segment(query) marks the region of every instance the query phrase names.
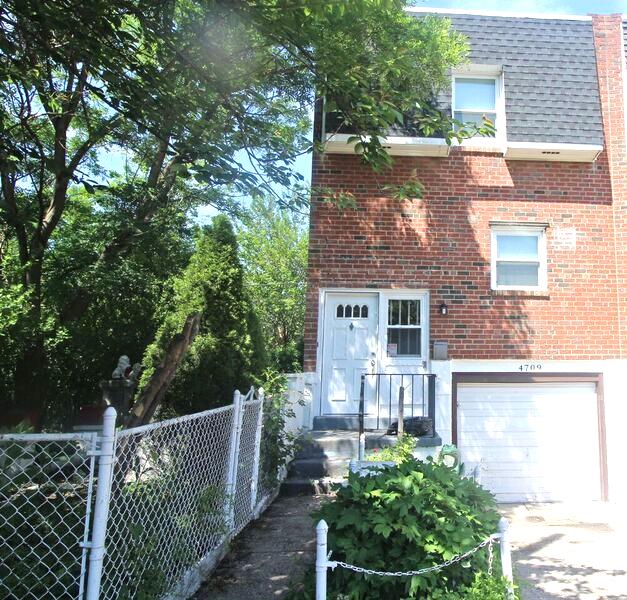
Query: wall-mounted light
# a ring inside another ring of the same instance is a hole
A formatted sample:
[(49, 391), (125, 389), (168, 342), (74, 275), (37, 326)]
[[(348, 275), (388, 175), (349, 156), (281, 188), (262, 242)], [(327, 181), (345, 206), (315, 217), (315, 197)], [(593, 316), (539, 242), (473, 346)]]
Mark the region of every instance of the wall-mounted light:
[(448, 314), (448, 307), (446, 303), (444, 302), (442, 302), (439, 307), (439, 310), (440, 314), (444, 316)]

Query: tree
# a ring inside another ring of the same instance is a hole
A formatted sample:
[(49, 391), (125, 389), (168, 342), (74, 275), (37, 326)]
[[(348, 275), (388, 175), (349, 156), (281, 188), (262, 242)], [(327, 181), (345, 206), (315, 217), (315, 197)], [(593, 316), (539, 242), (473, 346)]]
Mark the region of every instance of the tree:
[(172, 293), (161, 308), (163, 322), (143, 361), (146, 368), (141, 380), (139, 396), (132, 411), (131, 425), (148, 421), (161, 402), (177, 414), (185, 414), (221, 405), (229, 400), (234, 389), (249, 387), (265, 366), (264, 348), (252, 309), (244, 288), (243, 269), (239, 260), (237, 241), (230, 222), (225, 216), (219, 216), (198, 235), (195, 252), (183, 273), (172, 281)]
[[(100, 271), (131, 252), (140, 239), (167, 210), (181, 213), (198, 204), (220, 203), (225, 191), (236, 194), (275, 194), (275, 186), (293, 183), (292, 163), (298, 154), (312, 149), (306, 137), (307, 115), (317, 89), (344, 124), (355, 130), (364, 159), (379, 170), (390, 162), (377, 137), (408, 115), (420, 130), (451, 129), (448, 119), (430, 109), (430, 100), (444, 80), (447, 68), (463, 60), (466, 48), (463, 38), (452, 31), (446, 19), (415, 19), (403, 13), (403, 0), (174, 0), (156, 3), (148, 0), (6, 0), (0, 8), (0, 211), (2, 239), (18, 266), (7, 270), (2, 257), (2, 299), (24, 298), (26, 310), (19, 310), (19, 343), (13, 343), (15, 387), (8, 402), (24, 412), (42, 413), (47, 402), (49, 354), (44, 324), (46, 261), (76, 186), (81, 185), (92, 194), (95, 212), (110, 181), (102, 160), (106, 148), (127, 152), (129, 162), (116, 230), (108, 230), (102, 249), (82, 268)], [(58, 326), (85, 318), (94, 300), (94, 290), (79, 285), (58, 313)]]
[(253, 201), (238, 237), (240, 243), (247, 290), (261, 322), (272, 366), (283, 373), (302, 369), (307, 266), (308, 237), (303, 218), (296, 214), (281, 211), (271, 198), (258, 198)]

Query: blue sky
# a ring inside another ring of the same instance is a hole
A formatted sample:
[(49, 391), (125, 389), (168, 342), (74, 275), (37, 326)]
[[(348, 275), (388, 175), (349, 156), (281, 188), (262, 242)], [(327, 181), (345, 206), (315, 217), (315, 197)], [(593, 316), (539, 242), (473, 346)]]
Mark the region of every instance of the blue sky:
[(510, 0), (506, 3), (502, 0), (414, 0), (415, 6), (468, 9), (504, 12), (557, 13), (567, 14), (614, 13), (627, 13), (627, 0), (576, 0)]

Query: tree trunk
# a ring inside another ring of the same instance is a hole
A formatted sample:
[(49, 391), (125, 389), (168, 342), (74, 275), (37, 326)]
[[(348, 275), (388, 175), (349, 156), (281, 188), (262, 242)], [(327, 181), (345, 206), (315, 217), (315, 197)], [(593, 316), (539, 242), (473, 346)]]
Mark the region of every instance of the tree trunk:
[(133, 406), (127, 420), (127, 427), (138, 426), (149, 422), (166, 393), (168, 388), (175, 376), (176, 372), (186, 353), (198, 333), (201, 317), (199, 312), (188, 316), (181, 332), (173, 337), (169, 343), (163, 358), (153, 374), (150, 380), (143, 388)]
[(41, 288), (42, 258), (34, 259), (31, 266), (26, 273), (26, 287), (30, 292), (29, 302), (30, 306), (26, 319), (26, 327), (29, 331), (25, 337), (22, 351), (16, 362), (14, 377), (14, 400), (9, 410), (19, 420), (25, 419), (39, 431), (45, 417), (47, 382), (45, 343), (41, 320)]

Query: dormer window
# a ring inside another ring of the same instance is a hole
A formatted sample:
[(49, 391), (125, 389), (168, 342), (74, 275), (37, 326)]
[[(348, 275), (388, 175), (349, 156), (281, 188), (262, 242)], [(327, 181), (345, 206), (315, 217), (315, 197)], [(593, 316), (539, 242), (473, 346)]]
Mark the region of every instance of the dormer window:
[(483, 122), (483, 117), (487, 118), (495, 125), (497, 132), (496, 137), (504, 137), (504, 105), (502, 95), (502, 76), (495, 74), (482, 74), (484, 69), (474, 73), (470, 71), (453, 75), (452, 98), (452, 110), (453, 118), (463, 123), (474, 123), (480, 126)]

